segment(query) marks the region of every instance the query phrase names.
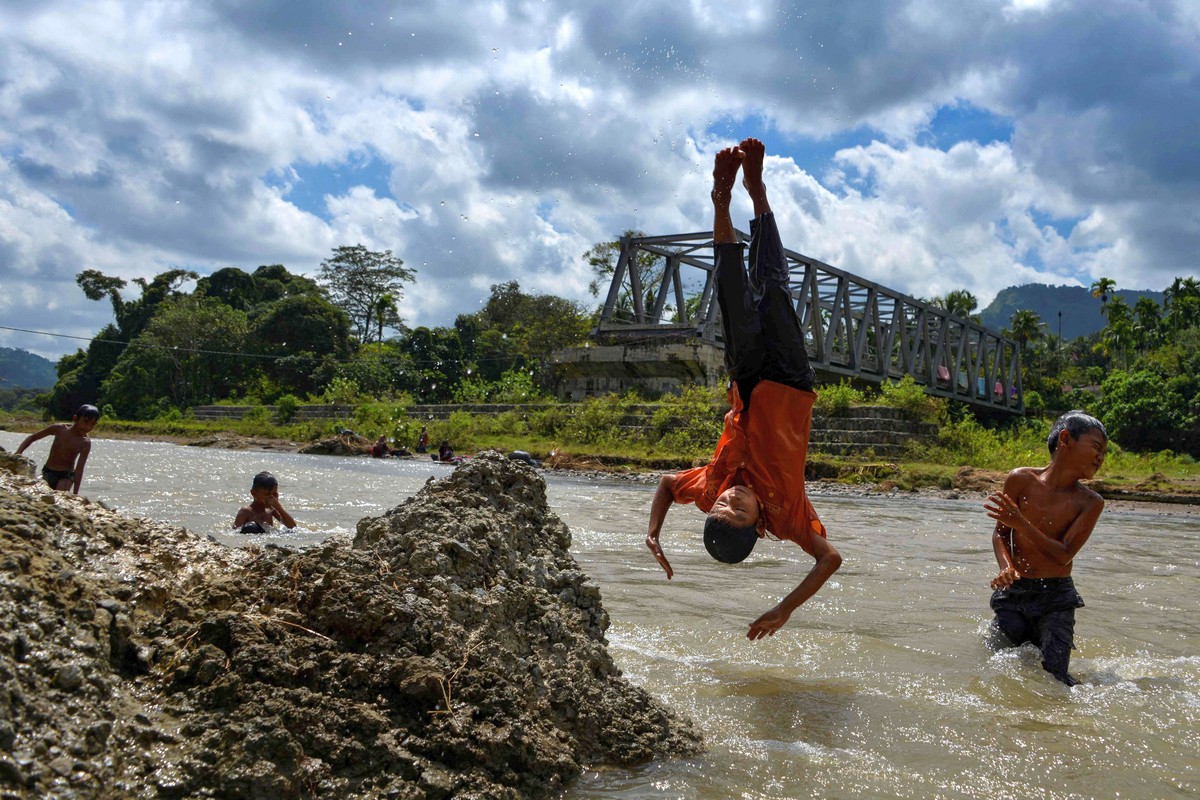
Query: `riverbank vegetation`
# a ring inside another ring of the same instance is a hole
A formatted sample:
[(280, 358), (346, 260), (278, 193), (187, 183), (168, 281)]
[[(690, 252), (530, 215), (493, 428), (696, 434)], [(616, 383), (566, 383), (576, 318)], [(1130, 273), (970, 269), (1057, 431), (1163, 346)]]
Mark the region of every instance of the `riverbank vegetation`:
[[(557, 452), (641, 466), (699, 462), (721, 433), (722, 393), (691, 386), (678, 395), (610, 395), (571, 404), (555, 402), (552, 352), (585, 342), (596, 312), (555, 295), (526, 293), (515, 281), (495, 285), (481, 310), (458, 315), (453, 326), (407, 328), (399, 317), (398, 301), (417, 274), (389, 251), (376, 253), (359, 246), (336, 248), (314, 280), (272, 264), (247, 272), (231, 266), (203, 278), (185, 270), (171, 270), (137, 283), (137, 297), (128, 297), (126, 280), (85, 269), (76, 280), (89, 299), (111, 302), (114, 319), (84, 349), (59, 359), (54, 389), (35, 398), (11, 398), (8, 424), (23, 427), (30, 408), (42, 409), (45, 418), (66, 419), (81, 402), (96, 403), (103, 415), (98, 434), (193, 437), (220, 432), (309, 442), (348, 428), (365, 437), (385, 436), (411, 449), (423, 424), (434, 443), (447, 438), (459, 453), (490, 447), (525, 450), (542, 458)], [(978, 419), (966, 406), (930, 397), (910, 379), (874, 388), (843, 382), (821, 386), (818, 414), (837, 415), (861, 404), (889, 405), (938, 424), (935, 438), (909, 442), (897, 469), (900, 482), (944, 482), (946, 473), (965, 466), (1001, 471), (1046, 460), (1043, 437), (1051, 419), (1068, 408), (1082, 408), (1106, 422), (1113, 444), (1106, 473), (1144, 482), (1157, 475), (1172, 481), (1188, 480), (1200, 455), (1200, 285), (1194, 277), (1178, 278), (1163, 291), (1161, 303), (1144, 296), (1131, 307), (1104, 277), (1091, 287), (1107, 324), (1100, 332), (1066, 341), (1051, 335), (1035, 312), (1013, 312), (1007, 333), (1020, 344), (1026, 418)], [(537, 407), (490, 416), (457, 411), (445, 419), (417, 418), (408, 409), (422, 403), (535, 403)], [(246, 418), (209, 423), (189, 419), (191, 407), (214, 403), (254, 406)], [(338, 403), (355, 408), (343, 419), (298, 421), (297, 410), (306, 403)], [(929, 301), (959, 316), (971, 317), (977, 304), (970, 292), (959, 290)], [(610, 247), (588, 253), (599, 278), (605, 273)], [(854, 460), (824, 455), (817, 446), (813, 457), (840, 464)], [(868, 451), (857, 462), (880, 461)]]

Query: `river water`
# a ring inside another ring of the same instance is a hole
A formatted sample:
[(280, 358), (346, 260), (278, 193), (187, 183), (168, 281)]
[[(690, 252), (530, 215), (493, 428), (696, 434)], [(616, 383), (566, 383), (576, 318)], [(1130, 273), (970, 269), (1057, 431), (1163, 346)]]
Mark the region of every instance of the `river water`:
[[(1031, 648), (992, 652), (985, 644), (989, 582), (995, 571), (987, 519), (977, 502), (904, 497), (813, 497), (845, 564), (832, 580), (772, 639), (751, 643), (743, 637), (749, 623), (797, 584), (813, 562), (794, 545), (764, 541), (743, 565), (721, 566), (706, 556), (697, 533), (702, 516), (691, 507), (673, 509), (661, 537), (677, 576), (669, 583), (642, 543), (653, 487), (547, 475), (549, 503), (572, 529), (574, 556), (599, 585), (612, 622), (608, 636), (612, 653), (628, 678), (700, 724), (710, 750), (699, 758), (587, 773), (563, 798), (1106, 798), (1192, 798), (1200, 795), (1200, 544), (1195, 516), (1107, 511), (1076, 562), (1075, 580), (1088, 606), (1078, 612), (1072, 673), (1083, 683), (1069, 690), (1048, 676)], [(426, 462), (229, 451), (133, 441), (95, 440), (82, 491), (127, 513), (180, 524), (235, 546), (248, 538), (227, 530), (256, 472), (267, 468), (280, 479), (282, 501), (302, 526), (265, 539), (300, 547), (337, 532), (352, 533), (359, 518), (389, 509), (449, 468)], [(13, 450), (22, 437), (0, 431), (0, 445)], [(31, 456), (44, 460), (47, 441), (33, 445)]]

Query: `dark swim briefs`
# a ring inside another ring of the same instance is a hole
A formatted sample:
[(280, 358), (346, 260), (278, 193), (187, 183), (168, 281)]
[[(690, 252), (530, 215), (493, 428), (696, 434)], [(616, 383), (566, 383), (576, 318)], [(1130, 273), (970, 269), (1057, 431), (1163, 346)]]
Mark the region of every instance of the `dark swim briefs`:
[(57, 470), (44, 466), (41, 472), (43, 478), (52, 489), (56, 489), (58, 484), (62, 480), (73, 480), (75, 473), (73, 470)]
[(1017, 580), (1008, 588), (994, 591), (989, 604), (995, 613), (995, 622), (1000, 630), (1015, 647), (1030, 641), (1039, 647), (1043, 657), (1043, 667), (1068, 686), (1078, 683), (1068, 672), (1070, 652), (1074, 648), (1073, 639), (1075, 609), (1084, 606), (1084, 601), (1076, 590), (1072, 578), (1068, 577)]
[(260, 523), (256, 521), (250, 521), (243, 524), (238, 532), (245, 534), (251, 533), (262, 534), (267, 532), (266, 528)]

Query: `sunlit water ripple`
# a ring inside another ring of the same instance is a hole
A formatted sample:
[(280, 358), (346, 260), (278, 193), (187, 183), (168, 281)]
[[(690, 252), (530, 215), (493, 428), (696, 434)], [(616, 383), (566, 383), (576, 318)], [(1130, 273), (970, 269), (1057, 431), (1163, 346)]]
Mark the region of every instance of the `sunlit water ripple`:
[[(702, 758), (652, 763), (635, 770), (588, 771), (564, 798), (976, 798), (1195, 797), (1200, 790), (1200, 559), (1195, 518), (1138, 512), (1106, 513), (1075, 565), (1076, 582), (1088, 605), (1079, 611), (1073, 671), (1083, 684), (1067, 690), (1041, 670), (1036, 653), (1028, 648), (994, 653), (985, 646), (988, 582), (995, 571), (986, 518), (976, 503), (908, 498), (815, 498), (817, 506), (846, 562), (834, 578), (775, 638), (752, 644), (743, 637), (747, 624), (797, 584), (812, 562), (792, 545), (765, 541), (746, 564), (722, 568), (704, 554), (695, 509), (675, 509), (664, 526), (663, 543), (677, 576), (669, 582), (641, 544), (653, 487), (548, 476), (550, 504), (572, 529), (574, 555), (600, 586), (612, 623), (608, 636), (612, 653), (629, 678), (700, 724), (710, 748)], [(282, 499), (302, 527), (253, 540), (304, 546), (333, 533), (352, 533), (358, 519), (392, 507), (448, 468), (429, 463), (190, 448), (158, 443), (96, 440), (83, 491), (130, 514), (176, 523), (234, 546), (248, 539), (228, 529), (255, 472), (268, 468), (280, 478)], [(13, 450), (22, 437), (0, 431), (0, 445)], [(46, 442), (39, 442), (31, 454), (44, 460)]]

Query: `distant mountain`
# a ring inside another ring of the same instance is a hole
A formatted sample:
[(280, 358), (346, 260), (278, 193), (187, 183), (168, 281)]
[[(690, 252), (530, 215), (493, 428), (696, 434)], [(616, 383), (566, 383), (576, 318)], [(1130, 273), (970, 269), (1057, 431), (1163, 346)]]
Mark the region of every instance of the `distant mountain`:
[[(997, 329), (1008, 327), (1014, 312), (1027, 309), (1036, 312), (1046, 325), (1046, 334), (1058, 336), (1059, 332), (1058, 312), (1062, 311), (1061, 336), (1067, 340), (1099, 331), (1105, 326), (1100, 300), (1093, 297), (1087, 288), (1076, 286), (1052, 286), (1041, 284), (1028, 284), (1004, 289), (980, 314), (983, 325)], [(1161, 305), (1163, 293), (1147, 290), (1119, 290), (1114, 293), (1132, 307), (1141, 296), (1149, 297)]]
[(54, 362), (24, 350), (0, 347), (0, 389), (11, 389), (19, 387), (32, 388), (52, 388), (58, 379)]

